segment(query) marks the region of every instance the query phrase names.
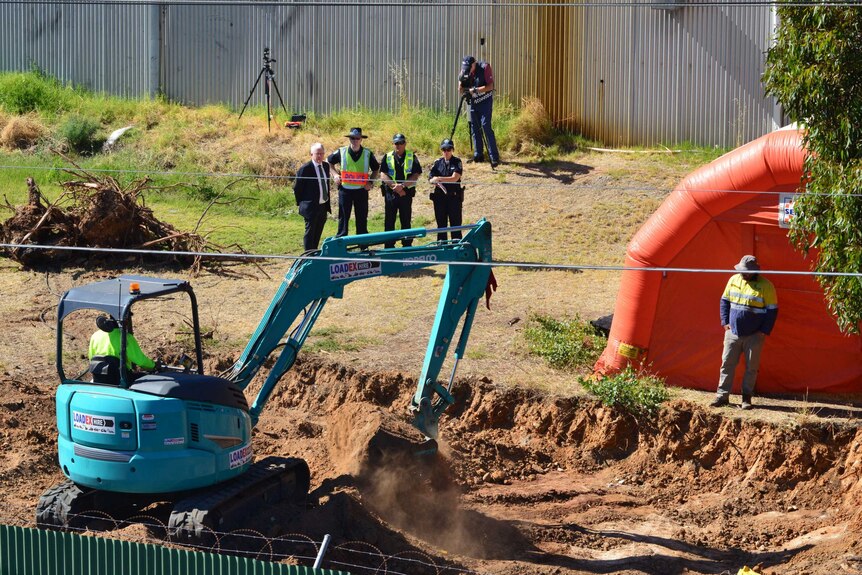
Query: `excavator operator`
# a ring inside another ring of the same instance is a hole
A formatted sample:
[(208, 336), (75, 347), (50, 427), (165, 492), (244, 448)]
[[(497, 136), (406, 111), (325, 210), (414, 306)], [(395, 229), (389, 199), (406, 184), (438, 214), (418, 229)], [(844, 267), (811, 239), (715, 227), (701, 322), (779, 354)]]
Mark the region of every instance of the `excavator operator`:
[[(119, 362), (121, 346), (121, 332), (117, 320), (107, 315), (101, 315), (96, 319), (97, 331), (90, 337), (88, 357), (90, 361), (89, 371), (93, 374), (94, 383), (119, 384)], [(132, 332), (130, 312), (126, 326), (127, 330), (126, 347), (126, 368), (131, 371), (134, 365), (146, 370), (155, 370), (158, 364), (147, 356), (141, 349)], [(133, 379), (138, 376), (143, 374), (132, 374)]]

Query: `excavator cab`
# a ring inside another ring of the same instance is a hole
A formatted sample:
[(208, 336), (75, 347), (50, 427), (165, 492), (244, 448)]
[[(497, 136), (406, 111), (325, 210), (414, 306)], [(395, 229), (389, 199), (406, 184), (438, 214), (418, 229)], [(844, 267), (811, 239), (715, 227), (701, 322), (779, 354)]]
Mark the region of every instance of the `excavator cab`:
[[(187, 294), (191, 309), (193, 346), (196, 362), (184, 356), (184, 366), (159, 366), (168, 371), (190, 371), (193, 364), (198, 374), (202, 363), (202, 350), (197, 302), (193, 291), (188, 281), (168, 280), (138, 276), (124, 276), (120, 278), (93, 283), (71, 289), (62, 296), (58, 308), (57, 331), (57, 368), (62, 382), (67, 380), (63, 363), (68, 354), (64, 353), (65, 341), (63, 337), (64, 322), (70, 315), (84, 311), (97, 312), (94, 328), (108, 333), (120, 329), (120, 354), (125, 360), (121, 362), (120, 357), (108, 355), (91, 357), (87, 371), (95, 383), (128, 387), (130, 382), (145, 374), (139, 370), (133, 371), (127, 365), (128, 346), (132, 319), (132, 306), (142, 301), (168, 298), (175, 294)], [(80, 380), (85, 374), (70, 378)]]
[[(226, 379), (204, 374), (199, 319), (195, 295), (188, 281), (128, 276), (72, 288), (62, 297), (58, 308), (57, 331), (57, 367), (61, 382), (56, 398), (59, 459), (63, 473), (79, 486), (128, 493), (168, 493), (203, 487), (241, 475), (251, 463), (251, 422), (247, 400), (236, 384)], [(131, 339), (129, 332), (132, 307), (142, 301), (175, 295), (184, 293), (190, 301), (195, 361), (195, 369), (183, 366), (160, 366), (150, 373), (133, 371), (127, 357)], [(80, 376), (69, 377), (64, 370), (64, 323), (70, 314), (90, 309), (103, 314), (99, 319), (120, 331), (120, 356), (99, 356), (90, 361), (91, 383)]]

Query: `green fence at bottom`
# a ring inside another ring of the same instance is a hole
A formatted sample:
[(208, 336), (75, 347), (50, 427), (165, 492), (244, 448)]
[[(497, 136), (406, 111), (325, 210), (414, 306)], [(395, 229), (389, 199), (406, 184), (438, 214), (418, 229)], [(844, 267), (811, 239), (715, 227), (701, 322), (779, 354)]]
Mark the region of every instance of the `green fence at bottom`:
[(167, 548), (159, 545), (138, 543), (78, 534), (5, 525), (0, 525), (0, 574), (5, 575), (235, 575), (350, 575), (346, 572), (260, 561), (234, 556)]

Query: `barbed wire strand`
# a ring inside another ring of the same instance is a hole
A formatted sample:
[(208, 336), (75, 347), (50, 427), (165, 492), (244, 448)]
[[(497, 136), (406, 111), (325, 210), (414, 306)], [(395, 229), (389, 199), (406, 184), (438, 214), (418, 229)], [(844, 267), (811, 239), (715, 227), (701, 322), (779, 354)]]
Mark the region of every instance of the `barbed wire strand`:
[[(314, 260), (338, 262), (355, 261), (382, 263), (401, 263), (407, 268), (420, 265), (426, 266), (445, 265), (510, 268), (529, 270), (592, 271), (629, 271), (673, 273), (715, 273), (719, 274), (738, 273), (736, 269), (712, 268), (689, 268), (658, 266), (648, 266), (636, 267), (620, 265), (576, 264), (565, 264), (499, 260), (491, 262), (441, 261), (434, 262), (388, 258), (379, 256), (363, 257), (347, 255), (342, 257), (314, 255), (268, 254), (251, 254), (247, 253), (153, 250), (122, 248), (109, 248), (66, 246), (57, 246), (37, 244), (0, 243), (0, 248), (69, 251), (93, 253), (125, 254), (155, 256), (181, 256), (205, 258), (239, 259), (258, 260), (266, 259), (281, 260)], [(759, 274), (798, 276), (850, 277), (862, 278), (862, 272), (839, 272), (768, 269), (762, 269)], [(434, 233), (438, 229), (430, 229), (427, 233)], [(358, 238), (362, 236), (352, 236)]]
[[(292, 558), (313, 562), (316, 558), (317, 541), (309, 535), (294, 533), (306, 539), (284, 539), (288, 534), (270, 538), (255, 530), (246, 528), (240, 528), (230, 531), (221, 531), (207, 528), (206, 533), (217, 539), (212, 546), (174, 538), (163, 522), (149, 516), (144, 516), (154, 521), (156, 525), (119, 519), (102, 510), (88, 510), (80, 513), (67, 513), (67, 522), (72, 523), (76, 520), (107, 521), (113, 524), (115, 532), (136, 525), (158, 527), (165, 535), (163, 542), (177, 545), (205, 552), (221, 552), (214, 549), (222, 550), (226, 553), (256, 558), (269, 556), (273, 562)], [(414, 549), (410, 549), (387, 555), (371, 544), (360, 540), (347, 540), (332, 548), (330, 553), (336, 551), (352, 554), (359, 557), (370, 557), (388, 563), (394, 560), (430, 567), (438, 572), (453, 571), (464, 574), (483, 575), (481, 572), (454, 565), (436, 563), (427, 553)], [(273, 544), (280, 542), (314, 546), (315, 555), (302, 555), (294, 553), (277, 553)], [(221, 542), (229, 537), (253, 542), (261, 550), (255, 551), (229, 548), (223, 550)], [(329, 558), (324, 561), (330, 564), (379, 572), (380, 567), (375, 567)], [(63, 527), (64, 531), (83, 533), (94, 532), (90, 527), (69, 525)], [(432, 562), (426, 562), (400, 556), (407, 552), (427, 556)], [(349, 548), (356, 543), (373, 547), (379, 551), (373, 552)], [(407, 573), (386, 568), (385, 572), (395, 575), (410, 575)], [(32, 526), (31, 522), (18, 521), (23, 526)], [(260, 551), (268, 547), (271, 551), (267, 552)], [(36, 527), (46, 529), (45, 525)], [(104, 532), (96, 528), (95, 532)]]

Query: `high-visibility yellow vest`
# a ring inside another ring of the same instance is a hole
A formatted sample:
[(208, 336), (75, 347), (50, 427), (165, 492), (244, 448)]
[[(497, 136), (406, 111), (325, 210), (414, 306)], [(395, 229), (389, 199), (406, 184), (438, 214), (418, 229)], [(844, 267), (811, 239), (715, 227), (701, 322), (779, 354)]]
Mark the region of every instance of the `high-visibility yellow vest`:
[(371, 152), (366, 148), (362, 148), (362, 154), (358, 160), (354, 161), (349, 152), (349, 147), (345, 147), (340, 148), (341, 170), (341, 177), (342, 187), (346, 189), (361, 189), (368, 183), (369, 179), (370, 158)]
[[(96, 356), (109, 357), (115, 357), (119, 359), (121, 347), (121, 330), (117, 328), (108, 333), (98, 330), (91, 336), (88, 353), (88, 358), (91, 359)], [(128, 333), (126, 340), (126, 368), (131, 369), (133, 364), (137, 365), (145, 369), (153, 369), (155, 366), (155, 362), (146, 356), (140, 348), (138, 343), (132, 334)]]
[(386, 155), (387, 172), (391, 179), (397, 183), (405, 183), (412, 170), (414, 158), (414, 153), (410, 151), (405, 151), (404, 166), (404, 180), (397, 182), (396, 177), (395, 158), (394, 151), (390, 151)]

